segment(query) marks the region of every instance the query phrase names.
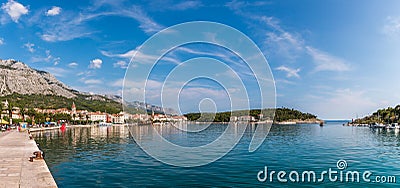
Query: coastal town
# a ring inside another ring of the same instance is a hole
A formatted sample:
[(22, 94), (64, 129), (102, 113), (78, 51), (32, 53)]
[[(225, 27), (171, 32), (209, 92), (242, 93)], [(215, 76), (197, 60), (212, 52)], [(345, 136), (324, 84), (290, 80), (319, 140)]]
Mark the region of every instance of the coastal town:
[(24, 108), (13, 106), (6, 100), (1, 102), (1, 124), (9, 124), (7, 125), (17, 124), (21, 122), (27, 122), (30, 126), (47, 125), (59, 125), (60, 123), (81, 124), (97, 124), (101, 123), (116, 124), (122, 124), (130, 122), (142, 123), (155, 122), (180, 122), (188, 120), (185, 116), (176, 115), (156, 114), (153, 111), (152, 114), (131, 114), (123, 111), (113, 114), (99, 111), (93, 112), (86, 110), (78, 110), (74, 102), (72, 104), (69, 108), (48, 109), (34, 108)]

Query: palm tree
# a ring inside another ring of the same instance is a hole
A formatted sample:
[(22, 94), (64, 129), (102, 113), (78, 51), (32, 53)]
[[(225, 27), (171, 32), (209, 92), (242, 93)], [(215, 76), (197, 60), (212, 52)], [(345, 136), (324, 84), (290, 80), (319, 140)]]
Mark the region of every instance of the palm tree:
[(21, 107), (20, 108), (20, 113), (22, 117), (22, 120), (25, 121), (25, 117), (26, 111), (24, 106), (23, 106)]
[(73, 116), (72, 114), (74, 125), (76, 121), (75, 122), (76, 118), (76, 114), (74, 112)]
[(28, 109), (28, 110), (26, 114), (27, 115), (29, 116), (32, 122), (32, 125), (34, 125), (35, 121), (35, 119), (34, 121), (36, 113), (35, 110), (32, 108)]
[(81, 121), (81, 120), (83, 116), (80, 112), (78, 115), (80, 124), (82, 124)]
[(0, 121), (3, 117), (2, 118), (3, 113), (3, 103), (1, 103), (0, 106)]
[(89, 117), (90, 116), (86, 114), (85, 118), (86, 116), (86, 124), (88, 124)]
[(50, 113), (49, 112), (50, 121), (54, 121), (55, 115), (56, 114)]
[(12, 124), (12, 110), (13, 106), (11, 102), (8, 104), (8, 110), (9, 120), (10, 122), (8, 123)]

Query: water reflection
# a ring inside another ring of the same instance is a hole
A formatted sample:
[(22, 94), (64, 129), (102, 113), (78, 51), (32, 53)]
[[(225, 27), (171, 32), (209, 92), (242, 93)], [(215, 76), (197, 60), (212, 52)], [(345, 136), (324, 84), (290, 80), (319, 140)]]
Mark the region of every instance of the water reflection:
[[(255, 130), (257, 126), (256, 124), (241, 124), (237, 123), (229, 124), (197, 124), (178, 123), (174, 124), (166, 124), (156, 125), (152, 126), (150, 125), (128, 126), (131, 136), (135, 138), (135, 140), (143, 142), (156, 141), (157, 135), (161, 136), (168, 141), (181, 146), (187, 146), (194, 147), (208, 144), (210, 143), (219, 137), (224, 133), (228, 134), (232, 138), (240, 137), (243, 131), (245, 136), (250, 136)], [(191, 130), (188, 132), (183, 130)], [(193, 130), (197, 130), (199, 131), (193, 132)]]
[[(255, 153), (249, 153), (248, 148), (252, 135), (258, 125), (240, 125), (232, 126), (229, 130), (227, 124), (214, 124), (197, 133), (190, 133), (179, 131), (191, 128), (186, 126), (203, 126), (201, 125), (174, 125), (182, 127), (145, 125), (139, 126), (87, 127), (69, 128), (64, 132), (57, 130), (33, 133), (36, 140), (46, 153), (46, 162), (60, 187), (91, 187), (95, 186), (106, 187), (160, 186), (225, 187), (234, 187), (240, 185), (252, 187), (267, 185), (257, 181), (256, 173), (266, 165), (272, 170), (310, 170), (321, 171), (330, 168), (336, 168), (336, 162), (340, 159), (345, 159), (349, 164), (349, 170), (370, 170), (377, 175), (398, 175), (398, 169), (400, 165), (400, 135), (397, 131), (372, 129), (361, 127), (345, 127), (340, 124), (328, 124), (322, 128), (318, 125), (291, 125), (273, 126), (267, 138), (261, 147)], [(153, 140), (154, 134), (160, 134), (170, 141), (183, 146), (198, 146), (206, 144), (218, 137), (226, 130), (233, 137), (238, 136), (245, 127), (244, 136), (234, 150), (221, 159), (211, 164), (196, 168), (182, 168), (166, 165), (152, 158), (142, 151), (131, 137), (136, 136), (140, 142), (158, 143)], [(342, 183), (334, 183), (326, 182), (322, 185), (329, 187), (338, 187), (345, 185)], [(364, 187), (373, 187), (377, 185), (364, 183), (345, 186)], [(289, 184), (293, 186), (317, 186), (314, 184)], [(278, 187), (283, 187), (278, 183), (271, 183), (267, 186)]]
[(51, 161), (52, 165), (71, 160), (74, 158), (79, 158), (87, 153), (101, 153), (107, 151), (108, 154), (118, 152), (118, 147), (109, 147), (113, 145), (124, 144), (129, 143), (129, 130), (123, 126), (101, 127), (96, 127), (93, 126), (89, 127), (81, 127), (67, 128), (66, 132), (58, 129), (42, 132), (33, 132), (32, 134), (39, 145), (39, 147), (45, 149), (46, 161)]

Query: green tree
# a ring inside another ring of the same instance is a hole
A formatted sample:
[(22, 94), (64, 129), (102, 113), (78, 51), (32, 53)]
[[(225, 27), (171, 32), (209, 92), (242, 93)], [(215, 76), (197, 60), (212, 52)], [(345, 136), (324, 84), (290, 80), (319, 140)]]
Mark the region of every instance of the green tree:
[(0, 104), (0, 121), (3, 117), (3, 111), (4, 107), (2, 101)]
[(85, 117), (86, 121), (86, 124), (88, 124), (89, 116), (87, 113)]
[(21, 106), (20, 109), (20, 113), (22, 117), (22, 121), (25, 121), (26, 110), (24, 106)]
[(79, 124), (82, 124), (82, 120), (83, 116), (80, 112), (78, 115), (79, 119)]
[(12, 114), (13, 104), (10, 102), (9, 102), (7, 110), (8, 110), (9, 123), (12, 124)]
[(35, 118), (36, 112), (33, 108), (29, 108), (26, 114), (27, 115), (29, 116), (32, 124), (36, 123), (35, 122)]

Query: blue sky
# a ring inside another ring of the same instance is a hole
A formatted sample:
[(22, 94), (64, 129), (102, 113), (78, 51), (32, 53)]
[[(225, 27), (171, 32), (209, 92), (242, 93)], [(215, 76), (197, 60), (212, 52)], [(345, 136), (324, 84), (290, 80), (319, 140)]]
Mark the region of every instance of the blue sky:
[[(277, 106), (283, 106), (317, 114), (320, 118), (339, 119), (365, 115), (379, 108), (397, 105), (400, 101), (400, 86), (397, 82), (400, 68), (400, 2), (395, 0), (391, 1), (347, 1), (329, 0), (323, 1), (311, 0), (291, 1), (287, 0), (269, 1), (125, 1), (118, 0), (112, 1), (44, 1), (8, 1), (2, 0), (0, 14), (0, 58), (21, 60), (34, 68), (49, 71), (62, 81), (73, 88), (83, 91), (108, 94), (120, 94), (122, 82), (128, 64), (135, 50), (153, 34), (167, 27), (184, 22), (202, 20), (222, 23), (235, 28), (247, 35), (259, 46), (267, 59), (275, 78), (277, 91)], [(197, 46), (198, 50), (203, 50), (208, 48)]]

